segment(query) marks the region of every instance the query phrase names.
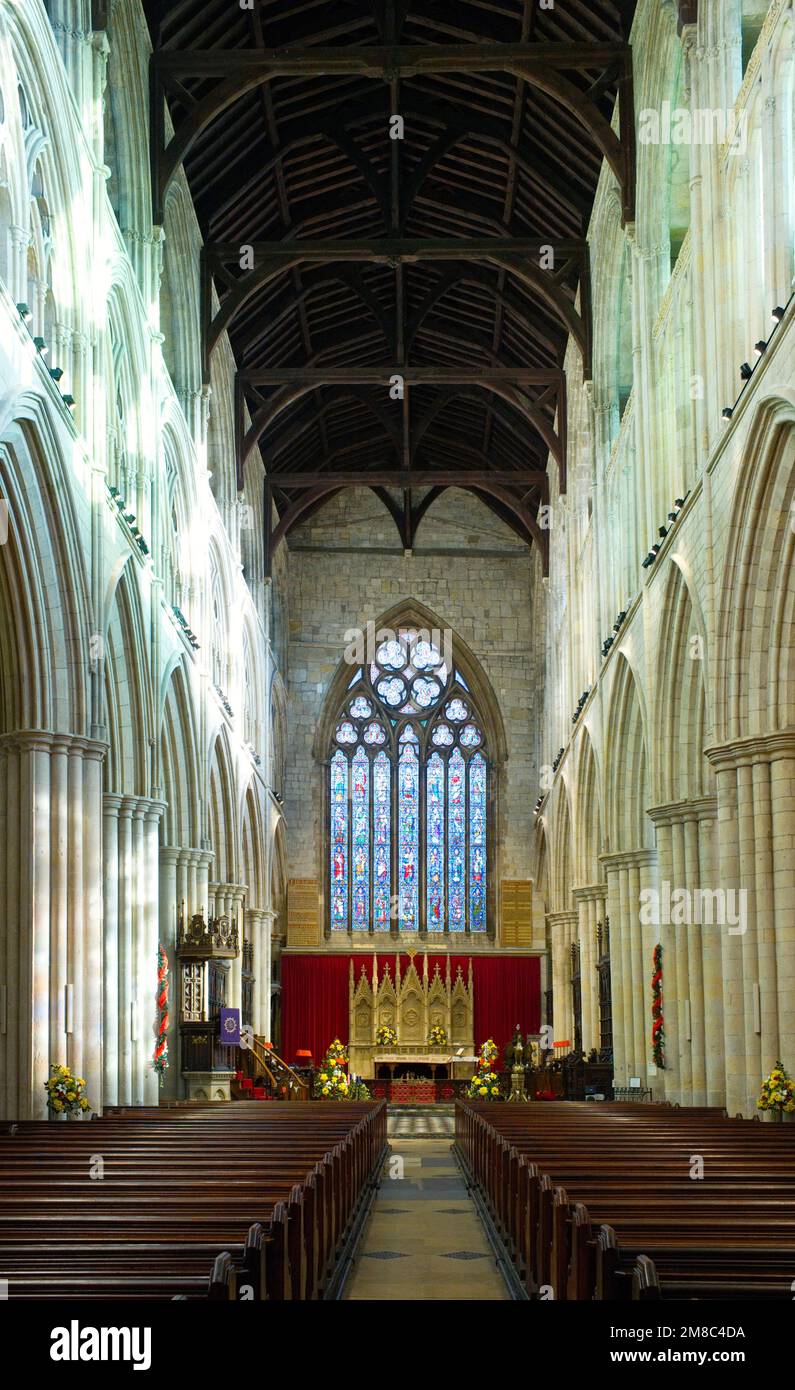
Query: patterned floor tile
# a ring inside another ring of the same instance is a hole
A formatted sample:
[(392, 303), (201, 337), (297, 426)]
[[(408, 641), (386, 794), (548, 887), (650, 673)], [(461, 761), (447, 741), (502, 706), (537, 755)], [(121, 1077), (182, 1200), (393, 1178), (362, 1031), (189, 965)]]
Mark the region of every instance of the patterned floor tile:
[(466, 1251), (456, 1251), (454, 1252), (448, 1252), (440, 1254), (439, 1258), (462, 1260), (462, 1261), (479, 1260), (491, 1258), (489, 1254), (484, 1252)]

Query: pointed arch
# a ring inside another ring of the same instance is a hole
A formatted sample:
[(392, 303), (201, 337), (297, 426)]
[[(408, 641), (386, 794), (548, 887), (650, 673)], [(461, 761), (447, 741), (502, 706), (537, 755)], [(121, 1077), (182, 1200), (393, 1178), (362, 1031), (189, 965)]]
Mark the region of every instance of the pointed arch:
[(105, 636), (105, 693), (109, 748), (105, 766), (105, 791), (128, 795), (145, 796), (149, 794), (149, 733), (152, 728), (147, 631), (144, 623), (141, 597), (133, 570), (133, 560), (127, 560), (119, 572), (113, 593)]
[(238, 883), (238, 859), (237, 850), (240, 840), (238, 833), (239, 816), (235, 788), (234, 764), (227, 731), (224, 726), (218, 733), (213, 744), (210, 760), (208, 812), (208, 830), (210, 843), (215, 856), (212, 872), (217, 883)]
[[(413, 627), (426, 632), (449, 633), (457, 666), (476, 702), (484, 722), (484, 730), (492, 759), (501, 766), (507, 759), (507, 741), (500, 707), (490, 681), (482, 665), (463, 638), (438, 615), (418, 600), (411, 598), (402, 601), (383, 613), (371, 626), (376, 635), (382, 628), (395, 632), (402, 627)], [(325, 761), (326, 753), (352, 673), (352, 662), (343, 656), (331, 681), (317, 729), (313, 751), (315, 759), (319, 762)], [(357, 641), (356, 633), (366, 643), (367, 623), (358, 628), (351, 627), (352, 641)]]
[(793, 727), (795, 720), (795, 587), (791, 581), (795, 556), (795, 533), (790, 522), (795, 504), (795, 396), (783, 393), (762, 402), (748, 435), (756, 442), (739, 471), (731, 512), (734, 519), (719, 593), (715, 693), (716, 712), (715, 729), (718, 743)]
[(190, 690), (190, 677), (184, 658), (177, 658), (168, 675), (162, 706), (160, 733), (161, 776), (166, 807), (162, 825), (163, 842), (172, 846), (187, 847), (198, 846), (201, 841), (198, 742), (196, 732), (196, 717)]
[(242, 811), (242, 862), (243, 880), (247, 888), (247, 903), (249, 907), (262, 908), (266, 903), (266, 838), (261, 797), (257, 794), (258, 788), (253, 778), (245, 789)]
[(93, 629), (90, 600), (67, 470), (58, 440), (37, 399), (23, 397), (9, 403), (10, 417), (0, 423), (0, 498), (8, 504), (8, 540), (0, 548), (0, 601), (3, 616), (0, 643), (4, 663), (0, 672), (0, 728), (40, 728), (76, 732), (87, 732), (89, 695), (88, 674), (94, 654), (89, 643)]
[(660, 675), (660, 688), (655, 702), (656, 724), (653, 746), (656, 756), (651, 778), (660, 803), (705, 797), (714, 793), (714, 774), (703, 752), (707, 742), (707, 708), (708, 650), (703, 615), (692, 597), (693, 592), (679, 557), (673, 556), (663, 601), (663, 619), (659, 636), (659, 648), (667, 654)]
[(536, 821), (535, 840), (535, 885), (544, 902), (546, 913), (550, 910), (549, 864), (548, 845), (546, 827), (543, 817), (539, 816)]
[(581, 735), (578, 752), (573, 821), (575, 838), (574, 851), (574, 868), (577, 885), (596, 884), (601, 878), (599, 857), (604, 849), (603, 834), (602, 797), (595, 753), (590, 733), (586, 726)]
[(565, 779), (559, 779), (554, 813), (552, 823), (552, 847), (550, 867), (550, 882), (551, 910), (555, 912), (567, 912), (571, 910), (571, 890), (573, 886), (572, 868), (573, 854), (572, 820), (570, 808), (569, 792)]
[(605, 825), (607, 840), (606, 847), (611, 853), (653, 847), (653, 826), (645, 811), (650, 804), (648, 746), (638, 684), (627, 656), (620, 650), (617, 658), (608, 713), (605, 764)]
[(269, 781), (272, 791), (280, 797), (284, 797), (287, 741), (287, 695), (283, 679), (279, 671), (274, 671), (271, 687), (271, 763), (269, 771)]

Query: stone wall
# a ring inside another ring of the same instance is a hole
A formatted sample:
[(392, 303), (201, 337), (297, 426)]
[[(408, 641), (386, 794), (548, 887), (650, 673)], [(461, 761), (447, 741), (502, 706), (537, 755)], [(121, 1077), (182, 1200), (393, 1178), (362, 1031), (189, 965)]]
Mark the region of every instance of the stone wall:
[(289, 655), (289, 733), (285, 811), (288, 828), (291, 877), (320, 876), (322, 861), (320, 814), (321, 771), (313, 759), (313, 739), (329, 685), (344, 651), (346, 630), (375, 622), (403, 599), (419, 600), (469, 646), (490, 681), (504, 721), (508, 755), (500, 790), (503, 841), (497, 878), (529, 876), (532, 790), (537, 780), (535, 692), (539, 675), (530, 641), (535, 564), (527, 547), (479, 501), (456, 489), (449, 490), (431, 508), (419, 527), (412, 555), (404, 556), (392, 519), (372, 492), (348, 490), (291, 535), (289, 569), (290, 646)]

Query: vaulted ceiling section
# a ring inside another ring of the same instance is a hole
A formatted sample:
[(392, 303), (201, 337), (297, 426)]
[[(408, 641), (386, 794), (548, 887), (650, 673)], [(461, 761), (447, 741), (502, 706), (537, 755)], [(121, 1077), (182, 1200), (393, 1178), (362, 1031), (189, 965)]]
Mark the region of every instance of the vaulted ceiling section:
[(467, 487), (547, 559), (545, 530), (538, 525), (537, 510), (546, 500), (549, 455), (566, 490), (566, 396), (562, 357), (571, 334), (590, 375), (591, 319), (587, 226), (603, 157), (619, 183), (625, 221), (634, 219), (634, 142), (631, 53), (627, 41), (635, 0), (566, 0), (544, 8), (538, 0), (252, 0), (245, 10), (229, 0), (186, 0), (147, 4), (153, 43), (151, 128), (155, 223), (162, 223), (167, 187), (184, 164), (205, 241), (202, 269), (205, 377), (220, 334), (228, 330), (237, 365), (237, 482), (242, 489), (245, 463), (259, 450), (265, 470), (266, 530), (266, 565), (291, 528), (344, 487), (370, 485), (389, 508), (406, 549), (431, 503), (446, 486)]

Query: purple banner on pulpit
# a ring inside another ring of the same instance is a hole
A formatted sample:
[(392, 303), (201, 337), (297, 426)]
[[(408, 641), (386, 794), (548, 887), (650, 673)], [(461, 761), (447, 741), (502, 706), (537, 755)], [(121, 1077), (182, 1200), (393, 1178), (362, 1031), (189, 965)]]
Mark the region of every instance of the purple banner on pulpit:
[(240, 1046), (240, 1009), (223, 1007), (220, 1011), (220, 1041), (222, 1045)]

